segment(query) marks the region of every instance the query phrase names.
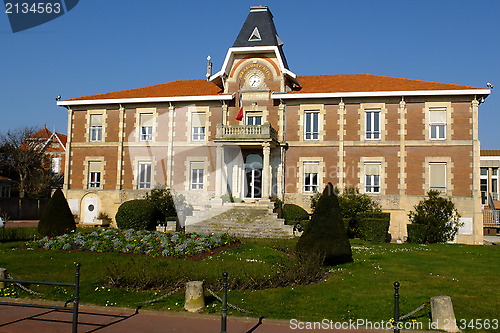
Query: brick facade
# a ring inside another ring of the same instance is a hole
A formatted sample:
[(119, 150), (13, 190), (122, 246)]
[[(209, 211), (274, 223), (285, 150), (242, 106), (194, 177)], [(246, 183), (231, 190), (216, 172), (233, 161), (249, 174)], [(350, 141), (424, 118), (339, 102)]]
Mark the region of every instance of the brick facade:
[[(78, 98), (58, 103), (68, 108), (69, 132), (67, 173), (65, 183), (65, 189), (73, 209), (86, 221), (96, 213), (86, 211), (88, 204), (97, 202), (99, 209), (113, 216), (121, 202), (141, 196), (151, 187), (166, 186), (193, 199), (194, 206), (204, 206), (224, 195), (230, 195), (249, 201), (269, 200), (271, 196), (309, 208), (310, 196), (329, 182), (341, 189), (352, 187), (368, 193), (392, 214), (390, 231), (394, 239), (404, 239), (406, 232), (407, 214), (432, 186), (437, 186), (446, 194), (454, 198), (466, 225), (458, 237), (459, 242), (478, 243), (482, 241), (478, 167), (479, 163), (479, 143), (477, 133), (477, 118), (479, 99), (487, 96), (490, 91), (473, 87), (370, 75), (297, 76), (289, 70), (279, 44), (273, 45), (258, 45), (256, 51), (250, 47), (232, 47), (221, 71), (206, 80), (176, 81), (154, 86)], [(91, 115), (102, 115), (102, 123), (96, 124), (100, 118), (91, 123)], [(250, 16), (267, 11), (267, 7), (258, 7)], [(242, 121), (235, 118), (241, 107), (244, 113)], [(92, 177), (100, 182), (98, 187), (89, 184)]]

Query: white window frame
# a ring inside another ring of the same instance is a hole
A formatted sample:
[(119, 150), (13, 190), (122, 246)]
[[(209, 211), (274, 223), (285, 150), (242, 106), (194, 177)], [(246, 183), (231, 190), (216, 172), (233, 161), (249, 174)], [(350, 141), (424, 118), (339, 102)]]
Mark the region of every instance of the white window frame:
[(140, 131), (140, 141), (152, 141), (153, 135), (153, 127), (151, 126), (141, 126)]
[(431, 120), (431, 116), (432, 112), (444, 112), (445, 116), (445, 120), (447, 117), (447, 108), (445, 107), (430, 107), (429, 110), (429, 138), (432, 140), (446, 140), (447, 136), (447, 121), (433, 122)]
[[(149, 161), (139, 161), (138, 164), (137, 184), (137, 188), (140, 189), (150, 189), (152, 186), (152, 163)], [(147, 168), (149, 168), (149, 173), (147, 172)]]
[(100, 126), (91, 126), (89, 135), (91, 143), (92, 142), (101, 142), (102, 140), (102, 125)]
[[(379, 162), (365, 162), (364, 165), (365, 170), (364, 189), (365, 193), (376, 194), (382, 193), (381, 192), (381, 182), (382, 164)], [(367, 166), (377, 166), (379, 171), (379, 175), (367, 174), (367, 171), (366, 173)]]
[(62, 160), (61, 157), (52, 157), (51, 162), (52, 172), (56, 174), (62, 173), (61, 172), (61, 164)]
[(196, 164), (205, 163), (204, 161), (191, 161), (190, 164), (190, 174), (189, 189), (192, 190), (203, 190), (205, 186), (205, 169), (204, 167), (200, 168), (194, 168), (192, 167)]
[[(257, 114), (249, 112), (247, 112), (246, 115), (246, 125), (253, 126), (263, 125), (263, 118), (261, 114)], [(260, 119), (259, 123), (257, 125), (256, 121), (258, 119)]]
[[(304, 186), (303, 187), (303, 191), (306, 193), (312, 193), (318, 191), (319, 183), (319, 173), (320, 163), (318, 162), (311, 161), (309, 162), (303, 162), (304, 169), (303, 182)], [(315, 172), (306, 172), (307, 168), (305, 166), (309, 164), (310, 165), (316, 165), (319, 171)]]
[(192, 127), (192, 141), (205, 141), (205, 136), (206, 138), (205, 131), (205, 127)]
[[(365, 110), (365, 139), (368, 140), (380, 140), (381, 138), (381, 110), (379, 109), (369, 109)], [(375, 126), (376, 122), (375, 121), (377, 117), (378, 126)]]
[[(320, 111), (318, 110), (305, 110), (304, 113), (304, 140), (311, 141), (315, 141), (319, 140), (320, 132)], [(308, 123), (309, 117), (311, 117), (310, 122), (310, 128), (308, 128)], [(316, 123), (317, 127), (316, 131), (315, 132), (314, 128)]]
[(102, 182), (102, 178), (101, 180), (102, 173), (99, 171), (90, 171), (89, 174), (89, 180), (88, 187), (91, 189), (97, 188), (101, 188)]

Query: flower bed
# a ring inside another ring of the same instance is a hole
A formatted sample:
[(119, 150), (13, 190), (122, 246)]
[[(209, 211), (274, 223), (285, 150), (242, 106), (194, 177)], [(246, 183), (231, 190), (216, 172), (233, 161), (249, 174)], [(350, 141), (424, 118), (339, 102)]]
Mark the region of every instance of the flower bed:
[(70, 250), (104, 252), (113, 252), (139, 254), (153, 256), (176, 257), (188, 257), (197, 254), (206, 252), (218, 247), (238, 242), (236, 238), (225, 234), (219, 234), (203, 235), (194, 233), (190, 234), (179, 233), (175, 232), (171, 234), (153, 231), (136, 231), (131, 229), (123, 231), (114, 229), (99, 229), (91, 230), (73, 233), (50, 238), (46, 237), (36, 241), (27, 242), (28, 247), (50, 250)]

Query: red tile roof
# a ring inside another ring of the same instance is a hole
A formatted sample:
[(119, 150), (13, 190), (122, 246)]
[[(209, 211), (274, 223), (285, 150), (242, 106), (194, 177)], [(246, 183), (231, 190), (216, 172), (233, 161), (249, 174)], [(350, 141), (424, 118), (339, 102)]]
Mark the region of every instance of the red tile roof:
[(221, 89), (213, 83), (210, 83), (205, 80), (180, 80), (139, 88), (86, 96), (74, 98), (68, 100), (84, 100), (107, 99), (143, 98), (154, 97), (164, 97), (187, 96), (194, 96), (217, 95), (222, 93)]
[(293, 93), (331, 93), (354, 92), (400, 91), (440, 90), (453, 90), (476, 89), (483, 89), (480, 88), (462, 85), (443, 83), (410, 79), (392, 77), (367, 74), (356, 74), (354, 75), (331, 75), (309, 76), (300, 76), (299, 80), (302, 86), (302, 90)]
[(481, 150), (480, 153), (481, 156), (500, 156), (500, 150)]
[[(301, 76), (298, 78), (303, 88), (299, 91), (292, 92), (292, 94), (301, 93), (331, 93), (354, 92), (398, 91), (442, 90), (484, 89), (470, 86), (417, 80), (384, 76), (367, 74), (352, 74), (350, 75), (335, 75)], [(161, 97), (217, 95), (224, 93), (219, 87), (212, 83), (202, 80), (179, 80), (145, 87), (100, 94), (85, 96), (69, 99), (70, 101), (85, 100), (110, 99), (142, 98)]]
[[(30, 136), (30, 139), (48, 140), (52, 136), (53, 132), (52, 132), (45, 127), (39, 131)], [(67, 140), (67, 136), (56, 132), (55, 134), (59, 139), (64, 147), (66, 146)], [(63, 146), (59, 148), (49, 148), (49, 151), (64, 151), (64, 150)]]

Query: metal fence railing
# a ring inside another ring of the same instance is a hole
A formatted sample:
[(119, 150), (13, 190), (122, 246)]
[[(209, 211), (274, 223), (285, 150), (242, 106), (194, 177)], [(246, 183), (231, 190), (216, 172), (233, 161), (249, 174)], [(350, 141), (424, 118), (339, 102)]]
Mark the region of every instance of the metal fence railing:
[(75, 282), (73, 283), (54, 282), (40, 281), (20, 280), (4, 278), (0, 278), (0, 282), (6, 283), (25, 284), (46, 285), (61, 286), (70, 287), (74, 288), (72, 307), (60, 306), (43, 305), (24, 303), (4, 302), (0, 302), (0, 305), (19, 306), (25, 307), (44, 308), (66, 311), (70, 311), (73, 313), (72, 320), (72, 332), (77, 333), (78, 325), (78, 312), (79, 300), (80, 278), (80, 264), (76, 262)]

